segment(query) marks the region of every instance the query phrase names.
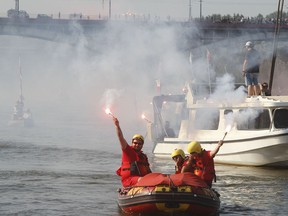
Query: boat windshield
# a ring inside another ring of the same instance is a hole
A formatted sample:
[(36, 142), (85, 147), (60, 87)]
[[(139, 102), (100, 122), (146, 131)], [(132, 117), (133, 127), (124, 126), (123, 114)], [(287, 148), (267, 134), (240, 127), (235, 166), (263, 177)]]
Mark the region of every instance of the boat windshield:
[(207, 108), (204, 108), (200, 109), (196, 109), (195, 116), (195, 129), (200, 130), (217, 130), (219, 125), (220, 112), (219, 109)]
[(273, 111), (273, 119), (275, 128), (288, 128), (288, 109), (283, 108), (279, 108), (274, 110)]
[(267, 109), (259, 109), (249, 108), (245, 108), (239, 110), (236, 120), (237, 124), (237, 129), (240, 130), (250, 130), (265, 129), (269, 129), (270, 127), (271, 120), (270, 119), (269, 110)]

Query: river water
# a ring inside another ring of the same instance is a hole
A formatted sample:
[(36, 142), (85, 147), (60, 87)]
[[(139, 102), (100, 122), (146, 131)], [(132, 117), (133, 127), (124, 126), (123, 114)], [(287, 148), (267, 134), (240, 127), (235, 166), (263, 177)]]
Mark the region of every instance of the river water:
[[(0, 215), (51, 215), (55, 216), (68, 215), (82, 215), (117, 216), (121, 215), (117, 206), (117, 190), (120, 186), (120, 181), (115, 171), (120, 164), (120, 148), (116, 138), (115, 129), (109, 116), (103, 122), (89, 118), (80, 118), (76, 115), (66, 116), (62, 118), (47, 114), (46, 119), (36, 119), (35, 127), (31, 128), (17, 127), (8, 127), (6, 123), (9, 119), (8, 113), (1, 114), (0, 137)], [(227, 166), (216, 166), (218, 179), (214, 186), (221, 196), (221, 204), (220, 215), (288, 215), (287, 201), (288, 197), (288, 174), (287, 169), (279, 169)], [(148, 142), (144, 147), (144, 151), (148, 153), (154, 172), (173, 173), (173, 163), (171, 159), (154, 157), (151, 153), (152, 145)]]

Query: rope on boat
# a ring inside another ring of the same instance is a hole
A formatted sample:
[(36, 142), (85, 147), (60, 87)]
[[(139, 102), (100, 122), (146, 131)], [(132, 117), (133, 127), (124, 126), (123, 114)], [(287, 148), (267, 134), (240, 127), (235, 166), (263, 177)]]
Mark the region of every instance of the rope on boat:
[(174, 183), (170, 177), (170, 175), (167, 175), (167, 176), (169, 180), (169, 187), (173, 192), (176, 188), (177, 190), (177, 188)]

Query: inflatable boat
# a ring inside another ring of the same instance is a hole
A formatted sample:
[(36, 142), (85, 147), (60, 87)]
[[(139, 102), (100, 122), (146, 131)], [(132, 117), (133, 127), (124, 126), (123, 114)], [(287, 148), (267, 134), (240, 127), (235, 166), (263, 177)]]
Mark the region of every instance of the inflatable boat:
[(191, 173), (173, 174), (169, 175), (158, 173), (151, 173), (141, 178), (141, 179), (134, 187), (119, 189), (118, 200), (118, 205), (123, 212), (129, 214), (153, 215), (161, 213), (161, 215), (167, 213), (167, 215), (174, 215), (174, 213), (178, 215), (206, 215), (204, 216), (213, 215), (217, 215), (220, 205), (219, 194), (214, 190), (208, 187), (206, 183), (197, 176)]

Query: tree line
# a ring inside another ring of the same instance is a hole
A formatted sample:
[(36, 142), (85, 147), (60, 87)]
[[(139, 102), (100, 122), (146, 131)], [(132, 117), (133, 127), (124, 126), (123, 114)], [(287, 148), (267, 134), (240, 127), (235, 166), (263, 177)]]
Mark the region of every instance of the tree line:
[[(244, 16), (243, 14), (239, 14), (239, 13), (231, 15), (227, 14), (228, 15), (215, 14), (209, 15), (205, 17), (202, 18), (201, 21), (206, 21), (218, 23), (255, 23), (262, 24), (271, 23), (275, 23), (277, 18), (277, 11), (274, 12), (269, 14), (265, 16), (259, 13), (257, 16), (252, 17)], [(282, 15), (282, 23), (288, 23), (288, 14), (287, 12), (283, 12)], [(200, 20), (200, 18), (197, 19)]]

